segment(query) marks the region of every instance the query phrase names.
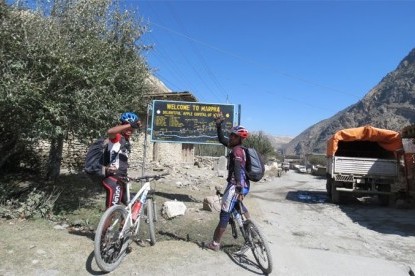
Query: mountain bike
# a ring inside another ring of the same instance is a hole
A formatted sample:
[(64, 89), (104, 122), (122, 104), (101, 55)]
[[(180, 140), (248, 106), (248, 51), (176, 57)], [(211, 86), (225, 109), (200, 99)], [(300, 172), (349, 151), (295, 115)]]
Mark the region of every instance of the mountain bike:
[[(238, 200), (230, 216), (229, 223), (231, 227), (232, 231), (232, 236), (236, 239), (238, 238), (238, 234), (237, 225), (244, 239), (244, 243), (239, 251), (238, 251), (233, 254), (238, 255), (244, 255), (247, 250), (251, 249), (253, 255), (259, 267), (263, 272), (265, 274), (270, 274), (272, 271), (273, 264), (271, 252), (267, 241), (264, 235), (255, 222), (251, 219), (247, 219), (242, 210), (242, 201)], [(224, 195), (217, 190), (217, 195), (221, 197)]]
[[(157, 219), (155, 202), (152, 200), (156, 190), (151, 188), (150, 180), (157, 180), (169, 174), (167, 173), (156, 175), (148, 175), (135, 178), (124, 178), (119, 180), (125, 185), (127, 203), (124, 205), (115, 205), (107, 209), (102, 216), (97, 228), (94, 240), (94, 254), (96, 262), (99, 268), (106, 272), (112, 271), (118, 267), (128, 252), (130, 244), (138, 236), (140, 224), (142, 220), (149, 225), (149, 234), (150, 244), (153, 245), (156, 243), (155, 229), (154, 225)], [(130, 192), (131, 182), (140, 182), (144, 180), (144, 183), (135, 195)]]

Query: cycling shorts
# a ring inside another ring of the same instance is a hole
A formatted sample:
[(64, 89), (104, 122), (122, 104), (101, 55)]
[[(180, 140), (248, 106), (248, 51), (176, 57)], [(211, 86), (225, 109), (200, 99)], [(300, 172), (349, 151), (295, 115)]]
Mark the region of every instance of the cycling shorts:
[[(236, 193), (235, 189), (235, 185), (231, 183), (229, 183), (222, 198), (221, 206), (221, 210), (225, 212), (230, 213), (233, 209), (238, 198), (238, 193)], [(249, 190), (248, 188), (243, 188), (242, 193), (244, 196), (248, 194)]]

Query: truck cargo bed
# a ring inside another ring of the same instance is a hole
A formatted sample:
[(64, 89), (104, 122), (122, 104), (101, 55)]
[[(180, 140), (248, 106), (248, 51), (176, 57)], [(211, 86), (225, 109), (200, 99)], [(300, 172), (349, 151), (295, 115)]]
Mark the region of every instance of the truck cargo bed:
[(398, 174), (397, 161), (393, 159), (387, 159), (365, 158), (335, 156), (329, 158), (328, 163), (328, 171), (331, 175), (338, 174), (351, 174), (355, 176), (368, 176), (391, 177), (396, 177)]

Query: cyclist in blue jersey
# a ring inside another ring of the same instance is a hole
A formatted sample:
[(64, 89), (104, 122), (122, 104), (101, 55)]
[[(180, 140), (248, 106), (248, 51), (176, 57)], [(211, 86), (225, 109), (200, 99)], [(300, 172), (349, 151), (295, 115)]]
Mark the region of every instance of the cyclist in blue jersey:
[[(228, 156), (228, 163), (227, 170), (228, 168), (227, 186), (222, 198), (220, 216), (219, 222), (214, 232), (213, 239), (207, 246), (210, 249), (217, 251), (220, 249), (220, 242), (228, 224), (231, 213), (238, 199), (241, 201), (249, 193), (250, 184), (245, 171), (246, 158), (244, 149), (242, 147), (242, 141), (249, 136), (249, 132), (242, 126), (236, 126), (231, 128), (229, 138), (224, 137), (222, 129), (222, 123), (225, 119), (221, 116), (217, 116), (215, 119), (217, 129), (218, 141), (231, 150)], [(242, 211), (248, 219), (249, 217), (248, 210), (242, 205), (243, 210)]]

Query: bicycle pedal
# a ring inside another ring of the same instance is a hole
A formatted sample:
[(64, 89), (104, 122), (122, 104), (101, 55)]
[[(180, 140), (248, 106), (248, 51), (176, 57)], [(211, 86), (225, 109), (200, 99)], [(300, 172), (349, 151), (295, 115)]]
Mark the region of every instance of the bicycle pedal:
[(245, 244), (245, 245), (242, 246), (241, 249), (233, 253), (236, 255), (244, 255), (247, 250), (248, 252), (249, 247), (250, 248), (249, 246)]

